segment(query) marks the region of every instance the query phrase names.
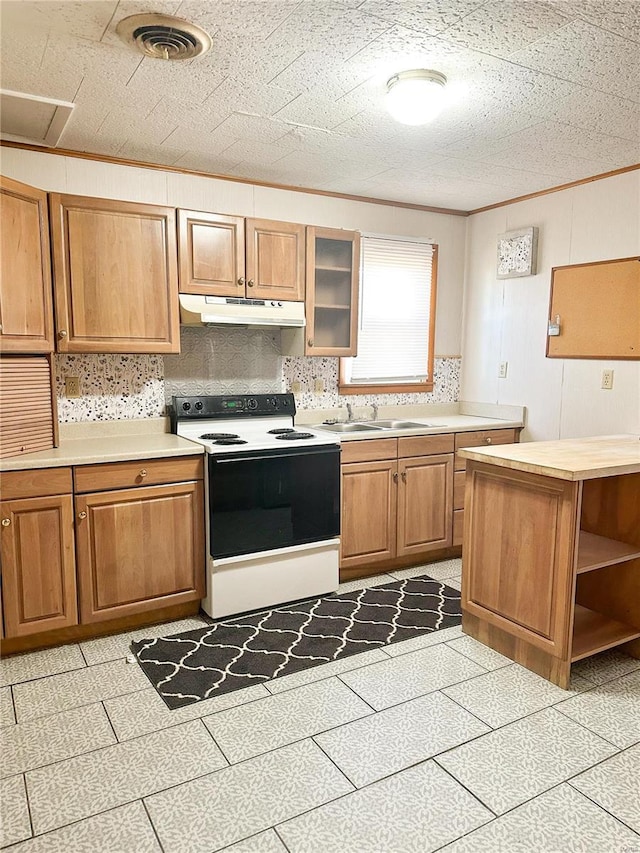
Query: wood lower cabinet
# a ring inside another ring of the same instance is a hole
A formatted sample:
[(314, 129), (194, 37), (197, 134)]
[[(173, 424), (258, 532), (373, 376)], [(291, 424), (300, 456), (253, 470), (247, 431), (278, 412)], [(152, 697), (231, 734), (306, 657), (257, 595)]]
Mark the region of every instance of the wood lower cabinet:
[(81, 466), (75, 469), (75, 485), (76, 539), (81, 623), (93, 623), (201, 599), (204, 595), (204, 510), (202, 457), (196, 456)]
[(305, 226), (293, 223), (239, 217), (179, 209), (178, 216), (179, 290), (183, 293), (293, 301), (303, 301), (305, 293)]
[[(453, 474), (453, 453), (439, 454), (430, 451), (453, 447), (453, 436), (430, 436), (413, 439), (389, 439), (347, 442), (343, 445), (342, 488), (341, 568), (349, 568), (387, 561), (407, 555), (428, 553), (451, 545)], [(425, 451), (423, 456), (403, 456), (407, 449), (417, 452), (419, 447)]]
[(203, 485), (198, 481), (171, 485), (142, 487), (89, 494), (76, 497), (76, 529), (81, 622), (95, 622), (204, 597)]
[[(48, 482), (44, 476), (34, 477), (32, 472), (14, 472), (3, 475), (3, 495), (14, 499), (5, 500), (0, 504), (4, 637), (18, 638), (77, 624), (73, 513), (70, 469), (58, 469), (55, 476)], [(68, 494), (47, 495), (46, 492), (60, 487), (68, 489)]]
[(341, 547), (341, 567), (364, 565), (371, 562), (393, 559), (396, 551), (397, 466), (395, 460), (382, 460), (342, 465), (341, 473), (342, 495)]
[(58, 351), (69, 352), (165, 353), (179, 352), (179, 333), (175, 211), (164, 207), (52, 193), (49, 198), (51, 220)]
[(0, 352), (42, 353), (52, 352), (54, 348), (52, 293), (47, 192), (0, 176)]
[(453, 460), (451, 454), (402, 459), (398, 461), (398, 520), (397, 557), (448, 547), (452, 544), (452, 488)]

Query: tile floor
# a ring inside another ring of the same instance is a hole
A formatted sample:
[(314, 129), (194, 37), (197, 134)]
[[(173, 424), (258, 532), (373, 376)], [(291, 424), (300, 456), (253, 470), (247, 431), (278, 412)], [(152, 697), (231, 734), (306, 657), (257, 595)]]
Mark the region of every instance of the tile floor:
[[(197, 628), (204, 620), (190, 620), (0, 661), (0, 847), (21, 853), (309, 853), (640, 853), (640, 661), (614, 650), (576, 665), (570, 691), (563, 691), (451, 628), (170, 711), (135, 664), (125, 661), (131, 639)], [(447, 561), (344, 585), (349, 589), (425, 573), (459, 587), (460, 561)]]

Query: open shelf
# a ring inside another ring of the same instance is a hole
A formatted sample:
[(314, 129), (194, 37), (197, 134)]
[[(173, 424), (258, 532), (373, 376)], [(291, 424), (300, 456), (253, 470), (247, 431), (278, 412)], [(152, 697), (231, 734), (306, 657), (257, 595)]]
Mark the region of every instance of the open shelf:
[(575, 610), (571, 662), (575, 662), (605, 650), (640, 637), (640, 629), (614, 619), (580, 605), (576, 603)]
[(579, 537), (577, 568), (578, 574), (638, 558), (640, 558), (640, 547), (628, 544), (623, 542), (597, 535), (581, 530)]

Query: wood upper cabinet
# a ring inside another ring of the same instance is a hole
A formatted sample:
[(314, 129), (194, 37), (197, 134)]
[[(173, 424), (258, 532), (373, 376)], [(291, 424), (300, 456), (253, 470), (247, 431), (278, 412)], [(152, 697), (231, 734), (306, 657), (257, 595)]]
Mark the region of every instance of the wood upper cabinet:
[(196, 600), (204, 596), (204, 509), (202, 480), (97, 492), (75, 496), (77, 558), (81, 623), (92, 623)]
[(305, 225), (261, 219), (247, 219), (246, 224), (246, 258), (247, 296), (262, 299), (279, 299), (285, 301), (303, 301), (305, 297)]
[(178, 213), (178, 231), (180, 292), (207, 295), (230, 296), (289, 301), (303, 301), (305, 292), (305, 227), (299, 224), (258, 219), (251, 219), (180, 209)]
[(162, 353), (179, 352), (179, 334), (175, 210), (163, 207), (78, 196), (50, 194), (50, 207), (54, 266), (54, 289), (56, 309), (58, 350), (64, 352), (103, 352)]
[(340, 356), (355, 356), (357, 352), (357, 327), (360, 265), (360, 234), (356, 232), (307, 226), (306, 317), (307, 321), (305, 355)]
[(245, 231), (244, 218), (180, 209), (177, 211), (178, 223), (179, 286), (180, 292), (205, 295), (232, 296), (245, 296)]
[(399, 482), (398, 489), (398, 536), (397, 557), (451, 546), (452, 538), (453, 458), (451, 454), (400, 459), (398, 463)]
[(4, 352), (42, 353), (53, 352), (54, 344), (48, 211), (46, 192), (1, 176), (0, 188), (0, 350)]
[(4, 622), (4, 636), (8, 638), (21, 637), (77, 624), (73, 520), (73, 502), (70, 494), (3, 501), (0, 505), (3, 600)]

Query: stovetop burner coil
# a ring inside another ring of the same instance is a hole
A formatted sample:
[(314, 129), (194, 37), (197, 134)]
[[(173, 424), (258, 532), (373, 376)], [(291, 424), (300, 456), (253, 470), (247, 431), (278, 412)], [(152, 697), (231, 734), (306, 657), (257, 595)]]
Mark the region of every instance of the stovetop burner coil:
[(210, 440), (235, 439), (239, 438), (239, 434), (223, 433), (205, 433), (200, 436), (201, 439)]
[(268, 434), (279, 435), (283, 435), (293, 433), (296, 431), (292, 428), (278, 428), (274, 429), (268, 430)]
[(243, 445), (248, 443), (247, 441), (237, 437), (235, 438), (223, 438), (212, 441), (214, 445)]
[(285, 434), (277, 435), (276, 438), (280, 440), (297, 440), (313, 438), (313, 434), (309, 433), (299, 432), (293, 431)]

